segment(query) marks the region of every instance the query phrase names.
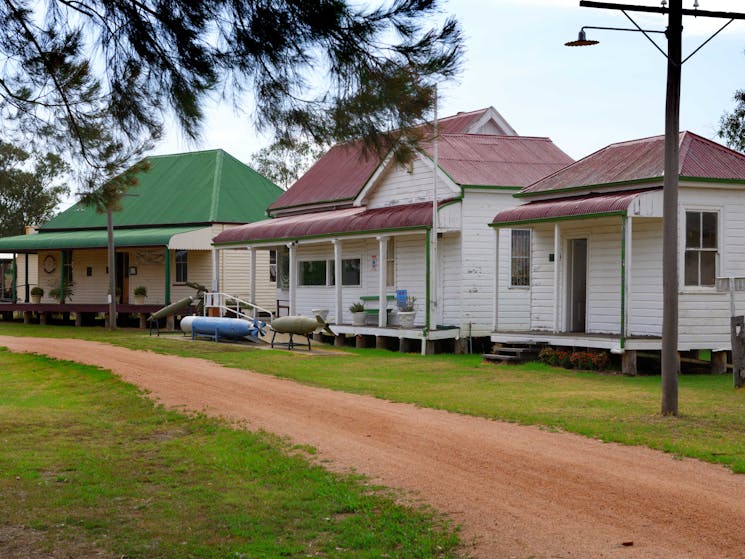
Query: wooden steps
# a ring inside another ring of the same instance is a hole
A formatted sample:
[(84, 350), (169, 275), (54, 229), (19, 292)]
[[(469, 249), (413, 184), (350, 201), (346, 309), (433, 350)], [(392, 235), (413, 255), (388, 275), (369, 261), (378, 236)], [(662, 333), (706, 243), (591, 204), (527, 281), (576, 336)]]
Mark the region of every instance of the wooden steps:
[(483, 360), (487, 362), (504, 363), (504, 364), (511, 363), (515, 364), (533, 360), (537, 358), (540, 347), (532, 344), (521, 344), (513, 346), (504, 346), (496, 343), (492, 349), (493, 353), (482, 355)]

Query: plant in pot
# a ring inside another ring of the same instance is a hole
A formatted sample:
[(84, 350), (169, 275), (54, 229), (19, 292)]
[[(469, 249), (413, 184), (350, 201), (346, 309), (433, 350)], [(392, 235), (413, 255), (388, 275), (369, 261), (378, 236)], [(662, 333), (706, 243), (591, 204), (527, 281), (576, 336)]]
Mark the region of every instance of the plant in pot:
[(73, 291), (73, 287), (72, 283), (62, 283), (51, 289), (49, 293), (50, 297), (57, 300), (60, 304), (64, 304), (66, 300), (72, 299)]
[(147, 288), (144, 286), (137, 286), (134, 290), (134, 301), (136, 305), (143, 305), (147, 296)]
[(364, 303), (359, 302), (352, 304), (349, 308), (349, 310), (352, 315), (352, 324), (355, 326), (361, 326), (365, 325), (366, 319), (366, 313), (364, 309)]
[(416, 314), (415, 307), (416, 297), (407, 297), (406, 302), (402, 305), (401, 305), (398, 313), (399, 323), (401, 328), (411, 328), (413, 327)]
[(35, 286), (30, 289), (30, 297), (31, 303), (35, 304), (39, 304), (41, 302), (41, 298), (44, 294), (44, 289), (38, 286)]

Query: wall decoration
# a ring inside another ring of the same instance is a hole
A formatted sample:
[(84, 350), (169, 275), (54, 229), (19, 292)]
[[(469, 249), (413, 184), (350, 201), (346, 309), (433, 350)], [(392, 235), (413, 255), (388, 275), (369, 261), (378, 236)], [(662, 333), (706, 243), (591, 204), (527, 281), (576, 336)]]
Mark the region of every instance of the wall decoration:
[(157, 265), (164, 264), (165, 260), (165, 256), (164, 251), (150, 250), (139, 250), (135, 252), (135, 260), (136, 264), (141, 265)]
[(49, 274), (53, 273), (56, 269), (56, 259), (52, 254), (45, 256), (43, 263), (43, 268), (45, 272)]

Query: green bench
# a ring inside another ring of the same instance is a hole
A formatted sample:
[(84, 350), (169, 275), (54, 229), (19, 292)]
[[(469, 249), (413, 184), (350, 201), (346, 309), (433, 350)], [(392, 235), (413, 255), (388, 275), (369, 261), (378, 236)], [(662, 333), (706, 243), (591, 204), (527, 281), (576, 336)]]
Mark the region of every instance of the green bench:
[[(380, 307), (379, 302), (379, 296), (375, 295), (364, 295), (359, 297), (365, 307), (365, 313), (369, 316), (378, 316)], [(395, 306), (396, 297), (395, 294), (386, 294), (387, 304), (387, 312), (389, 313)]]

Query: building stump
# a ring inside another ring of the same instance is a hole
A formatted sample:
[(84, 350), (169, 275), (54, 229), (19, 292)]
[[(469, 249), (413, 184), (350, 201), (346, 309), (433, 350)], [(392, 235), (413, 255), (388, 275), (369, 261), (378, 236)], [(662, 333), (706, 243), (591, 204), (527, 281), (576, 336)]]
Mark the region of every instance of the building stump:
[(623, 353), (622, 358), (622, 374), (629, 376), (637, 376), (637, 352), (633, 350), (628, 350)]

